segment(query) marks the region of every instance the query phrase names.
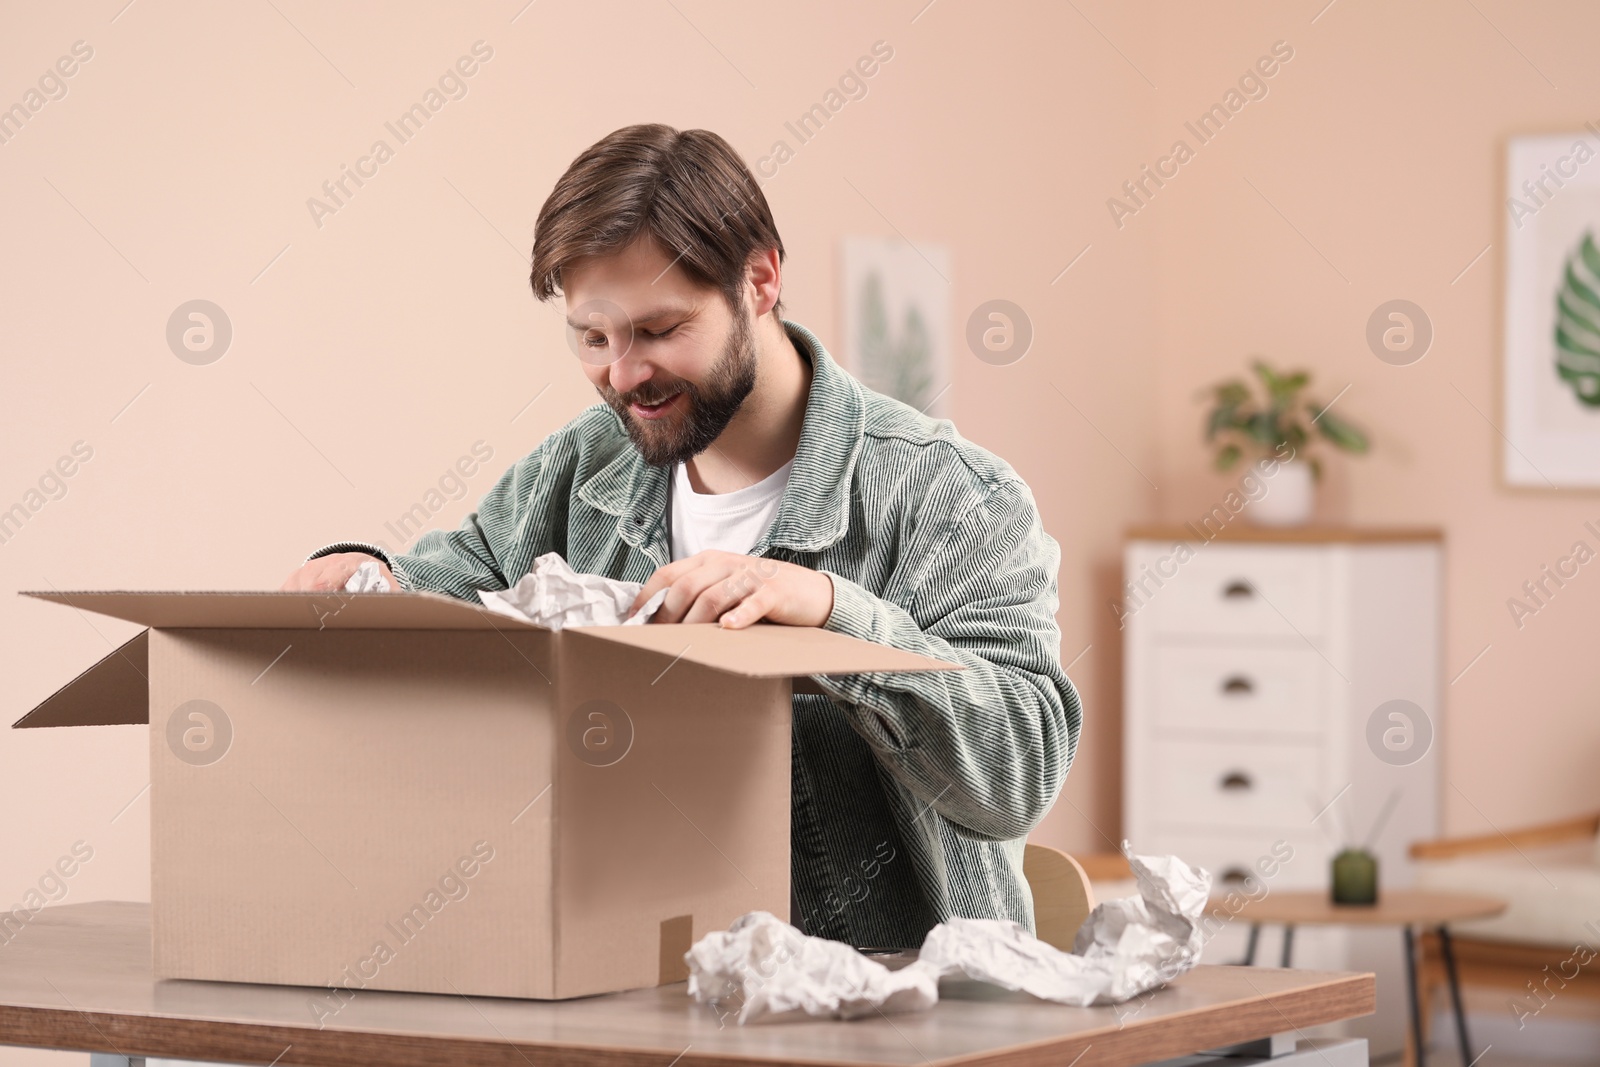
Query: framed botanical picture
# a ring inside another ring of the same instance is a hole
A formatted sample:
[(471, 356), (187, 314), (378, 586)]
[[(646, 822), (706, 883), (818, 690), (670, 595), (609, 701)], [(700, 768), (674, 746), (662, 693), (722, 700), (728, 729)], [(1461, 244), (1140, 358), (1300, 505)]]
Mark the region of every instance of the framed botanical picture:
[(1600, 131), (1592, 124), (1577, 133), (1511, 138), (1507, 154), (1504, 379), (1505, 423), (1504, 471), (1508, 484), (1546, 487), (1600, 487)]
[(842, 241), (841, 306), (843, 312), (842, 363), (868, 386), (902, 401), (933, 417), (948, 417), (950, 377), (950, 255), (947, 247), (920, 242), (915, 245), (899, 238), (847, 237)]

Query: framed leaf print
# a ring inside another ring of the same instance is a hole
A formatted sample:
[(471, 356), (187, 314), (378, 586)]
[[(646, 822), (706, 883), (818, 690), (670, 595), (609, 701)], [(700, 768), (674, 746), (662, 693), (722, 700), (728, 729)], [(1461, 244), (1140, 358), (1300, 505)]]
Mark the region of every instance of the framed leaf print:
[(945, 246), (920, 242), (914, 245), (898, 238), (848, 237), (842, 241), (842, 288), (843, 330), (840, 348), (845, 366), (867, 385), (936, 418), (950, 416), (950, 254)]
[(1505, 420), (1504, 469), (1508, 484), (1544, 487), (1600, 487), (1600, 131), (1592, 125), (1576, 133), (1511, 138), (1507, 152), (1504, 377)]

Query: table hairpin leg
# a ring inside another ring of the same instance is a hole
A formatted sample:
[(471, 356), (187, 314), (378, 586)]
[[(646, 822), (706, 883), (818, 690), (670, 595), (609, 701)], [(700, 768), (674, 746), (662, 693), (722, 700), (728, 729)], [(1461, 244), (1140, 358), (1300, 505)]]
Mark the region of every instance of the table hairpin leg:
[(1441, 954), (1444, 962), (1457, 1025), (1457, 1030), (1463, 1067), (1470, 1067), (1473, 1062), (1465, 1015), (1463, 1007), (1457, 969), (1451, 937), (1446, 927), (1441, 924), (1437, 929)]
[(1416, 939), (1411, 925), (1407, 924), (1402, 927), (1403, 933), (1411, 1035), (1415, 1067), (1425, 1067), (1426, 1057), (1423, 1041), (1416, 956)]
[(1242, 965), (1247, 966), (1253, 966), (1255, 962), (1261, 926), (1259, 922), (1251, 922), (1249, 929), (1247, 944)]
[[(1255, 965), (1262, 923), (1254, 922), (1250, 924), (1245, 954), (1240, 965), (1249, 966)], [(1286, 969), (1290, 967), (1294, 930), (1293, 924), (1285, 924), (1280, 959), (1280, 966)]]

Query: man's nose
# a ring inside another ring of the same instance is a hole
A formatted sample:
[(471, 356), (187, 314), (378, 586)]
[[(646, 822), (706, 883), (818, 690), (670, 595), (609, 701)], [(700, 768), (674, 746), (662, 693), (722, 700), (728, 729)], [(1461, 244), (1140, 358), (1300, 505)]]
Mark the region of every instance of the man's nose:
[(608, 376), (611, 387), (619, 394), (626, 395), (651, 378), (654, 372), (652, 367), (641, 356), (637, 351), (630, 350), (608, 367)]

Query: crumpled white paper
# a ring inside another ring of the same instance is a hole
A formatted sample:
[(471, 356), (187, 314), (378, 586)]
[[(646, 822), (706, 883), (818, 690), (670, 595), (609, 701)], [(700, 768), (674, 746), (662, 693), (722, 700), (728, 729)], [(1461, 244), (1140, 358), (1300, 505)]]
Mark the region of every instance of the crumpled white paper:
[(1141, 895), (1098, 904), (1079, 931), (1071, 954), (1052, 947), (1012, 921), (955, 918), (930, 929), (916, 961), (895, 971), (841, 943), (808, 936), (767, 912), (754, 912), (740, 918), (727, 931), (708, 934), (693, 945), (685, 957), (690, 969), (688, 993), (701, 1003), (739, 1005), (738, 1023), (792, 1012), (846, 1019), (877, 1012), (926, 1010), (938, 1001), (938, 979), (956, 974), (1065, 1005), (1088, 1006), (1120, 1003), (1183, 974), (1198, 961), (1205, 938), (1199, 923), (1209, 895), (1211, 875), (1172, 856), (1129, 856)]
[(342, 589), (347, 592), (392, 592), (391, 583), (382, 574), (380, 570), (382, 564), (376, 561), (361, 563)]
[(702, 1003), (740, 1005), (738, 1021), (742, 1024), (764, 1016), (799, 1011), (808, 1015), (849, 1019), (876, 1012), (923, 1010), (938, 1001), (938, 975), (911, 965), (894, 972), (844, 943), (806, 935), (768, 912), (756, 911), (738, 918), (726, 932), (713, 932), (698, 940), (684, 956), (690, 967), (689, 993)]
[(641, 588), (641, 584), (576, 572), (558, 553), (552, 552), (537, 557), (530, 571), (506, 591), (480, 591), (478, 596), (487, 610), (556, 630), (569, 626), (596, 625), (638, 625), (647, 622), (664, 601), (667, 589), (658, 590), (631, 618), (626, 615)]

